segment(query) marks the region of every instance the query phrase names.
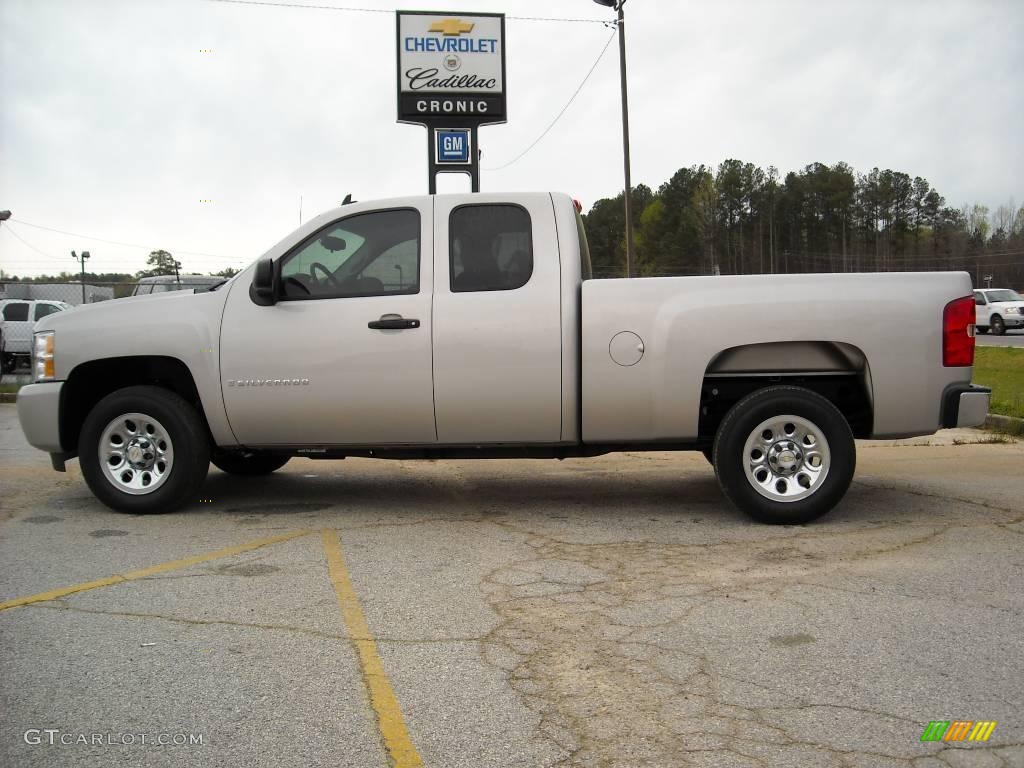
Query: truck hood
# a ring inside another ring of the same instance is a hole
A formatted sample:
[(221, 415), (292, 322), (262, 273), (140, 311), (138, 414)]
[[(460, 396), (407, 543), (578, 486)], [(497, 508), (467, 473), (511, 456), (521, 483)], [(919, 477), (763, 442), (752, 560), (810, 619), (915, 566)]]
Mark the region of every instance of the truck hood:
[(177, 291), (108, 300), (92, 304), (80, 305), (67, 310), (46, 316), (37, 322), (34, 330), (38, 332), (73, 327), (88, 319), (90, 325), (97, 323), (103, 324), (110, 323), (131, 322), (131, 318), (142, 312), (147, 314), (158, 313), (162, 315), (171, 315), (186, 310), (199, 296), (193, 291)]
[(991, 302), (989, 306), (995, 310), (1004, 310), (1013, 307), (1018, 309), (1024, 315), (1024, 301), (1005, 301), (1003, 302)]

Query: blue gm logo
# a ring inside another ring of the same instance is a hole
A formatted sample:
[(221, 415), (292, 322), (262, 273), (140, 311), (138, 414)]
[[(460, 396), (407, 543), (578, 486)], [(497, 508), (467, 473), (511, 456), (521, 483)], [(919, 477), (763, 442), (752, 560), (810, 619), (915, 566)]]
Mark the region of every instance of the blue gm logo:
[(441, 164), (470, 164), (470, 129), (437, 129), (435, 133), (436, 151), (436, 163)]

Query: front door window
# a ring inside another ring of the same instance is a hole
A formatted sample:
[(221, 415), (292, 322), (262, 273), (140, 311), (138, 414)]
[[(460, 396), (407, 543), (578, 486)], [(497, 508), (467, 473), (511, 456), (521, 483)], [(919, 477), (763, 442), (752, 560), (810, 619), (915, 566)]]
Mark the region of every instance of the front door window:
[(281, 278), (283, 298), (295, 300), (419, 293), (420, 227), (419, 213), (411, 208), (359, 214), (348, 217), (316, 233), (282, 259)]

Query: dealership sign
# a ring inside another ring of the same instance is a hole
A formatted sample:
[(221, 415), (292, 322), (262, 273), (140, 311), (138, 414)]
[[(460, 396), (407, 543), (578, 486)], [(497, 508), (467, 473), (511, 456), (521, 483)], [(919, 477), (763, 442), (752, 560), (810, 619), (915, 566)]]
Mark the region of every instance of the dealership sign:
[(442, 12), (414, 12), (398, 11), (397, 17), (398, 121), (429, 125), (441, 124), (473, 126), (506, 122), (504, 14), (462, 14)]

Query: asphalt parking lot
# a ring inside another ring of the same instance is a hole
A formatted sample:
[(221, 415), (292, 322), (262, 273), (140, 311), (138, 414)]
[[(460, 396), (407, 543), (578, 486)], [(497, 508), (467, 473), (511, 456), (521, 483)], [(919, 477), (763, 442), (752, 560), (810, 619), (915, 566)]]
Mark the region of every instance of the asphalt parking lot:
[[(1024, 446), (969, 429), (904, 443), (861, 445), (857, 478), (845, 502), (827, 518), (807, 527), (763, 527), (750, 522), (725, 504), (700, 454), (618, 454), (591, 460), (454, 462), (294, 461), (270, 479), (242, 480), (211, 470), (202, 501), (183, 513), (151, 517), (114, 514), (91, 498), (73, 461), (66, 475), (52, 473), (46, 456), (25, 446), (11, 405), (0, 407), (0, 699), (3, 711), (0, 765), (11, 766), (515, 766), (1024, 766)], [(988, 742), (921, 742), (922, 731), (934, 721), (996, 721)]]
[(1024, 347), (1024, 331), (1018, 331), (1007, 331), (1005, 335), (999, 336), (995, 336), (991, 334), (976, 334), (976, 341), (979, 346), (995, 346)]

